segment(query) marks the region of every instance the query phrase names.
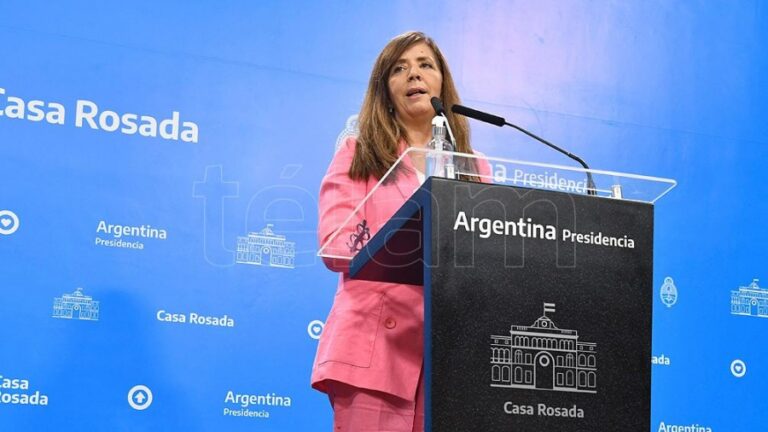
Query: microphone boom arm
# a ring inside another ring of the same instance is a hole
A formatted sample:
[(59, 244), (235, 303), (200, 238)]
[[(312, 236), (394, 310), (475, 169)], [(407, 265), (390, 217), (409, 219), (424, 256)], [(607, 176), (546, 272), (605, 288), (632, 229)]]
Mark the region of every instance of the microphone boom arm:
[(552, 143), (528, 131), (523, 128), (508, 122), (504, 118), (460, 105), (456, 104), (450, 108), (454, 113), (458, 114), (501, 127), (506, 125), (511, 127), (542, 143), (576, 161), (586, 170), (587, 180), (587, 195), (596, 196), (596, 187), (589, 167), (583, 159), (576, 155), (567, 151)]

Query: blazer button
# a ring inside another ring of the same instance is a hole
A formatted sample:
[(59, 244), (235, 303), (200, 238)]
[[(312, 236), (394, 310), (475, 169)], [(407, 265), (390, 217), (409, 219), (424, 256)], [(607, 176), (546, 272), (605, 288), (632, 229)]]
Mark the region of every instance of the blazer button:
[(387, 317), (385, 321), (385, 327), (388, 329), (392, 329), (396, 327), (396, 320), (390, 317)]

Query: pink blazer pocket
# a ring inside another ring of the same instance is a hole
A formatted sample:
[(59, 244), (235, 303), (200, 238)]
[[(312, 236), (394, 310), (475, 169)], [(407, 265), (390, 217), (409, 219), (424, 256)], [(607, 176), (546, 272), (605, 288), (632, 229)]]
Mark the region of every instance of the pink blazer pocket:
[(379, 294), (371, 297), (371, 304), (360, 308), (350, 309), (342, 305), (338, 307), (334, 306), (329, 315), (322, 337), (326, 343), (318, 354), (320, 364), (331, 362), (337, 362), (365, 368), (370, 367), (382, 311), (384, 294)]

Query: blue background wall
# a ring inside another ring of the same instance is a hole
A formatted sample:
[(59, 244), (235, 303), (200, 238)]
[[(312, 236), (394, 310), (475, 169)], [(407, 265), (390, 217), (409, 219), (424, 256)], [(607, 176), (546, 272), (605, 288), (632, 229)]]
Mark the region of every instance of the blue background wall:
[[(497, 113), (582, 155), (593, 167), (675, 178), (680, 185), (656, 206), (654, 357), (667, 359), (653, 368), (653, 431), (698, 424), (719, 431), (764, 430), (768, 416), (765, 334), (768, 318), (732, 314), (731, 292), (762, 278), (767, 286), (764, 218), (768, 213), (763, 168), (767, 162), (768, 11), (761, 1), (687, 1), (391, 2), (375, 4), (348, 2), (137, 2), (112, 5), (94, 1), (49, 2), (31, 1), (0, 3), (0, 110), (0, 211), (0, 223), (0, 288), (0, 376), (29, 382), (29, 389), (0, 388), (0, 401), (38, 392), (48, 398), (46, 406), (0, 403), (0, 430), (235, 430), (294, 431), (330, 429), (328, 400), (308, 386), (317, 333), (332, 303), (336, 277), (316, 259), (317, 188), (348, 118), (358, 111), (374, 58), (390, 38), (406, 30), (421, 29), (436, 39), (447, 57), (465, 103)], [(101, 109), (170, 119), (173, 112), (200, 128), (197, 144), (75, 126), (76, 101), (91, 100)], [(473, 123), (473, 144), (484, 153), (561, 164), (561, 156), (510, 131)], [(237, 263), (237, 239), (268, 227), (296, 246), (288, 267)], [(62, 104), (66, 111), (65, 125), (8, 118), (9, 96)], [(97, 231), (100, 223), (165, 229), (168, 238), (122, 237), (145, 245), (141, 250), (98, 245), (96, 239), (115, 240), (113, 235)], [(99, 303), (98, 320), (54, 318), (54, 302), (77, 289)], [(253, 404), (245, 408), (268, 418), (233, 417), (222, 412), (244, 408), (226, 399), (229, 393), (290, 398), (290, 406)], [(158, 311), (232, 318), (233, 328), (160, 321)], [(146, 385), (154, 395), (146, 410), (131, 409), (127, 395), (134, 385)], [(667, 307), (659, 295), (666, 277), (673, 280), (678, 295)], [(747, 369), (731, 365), (741, 359)]]

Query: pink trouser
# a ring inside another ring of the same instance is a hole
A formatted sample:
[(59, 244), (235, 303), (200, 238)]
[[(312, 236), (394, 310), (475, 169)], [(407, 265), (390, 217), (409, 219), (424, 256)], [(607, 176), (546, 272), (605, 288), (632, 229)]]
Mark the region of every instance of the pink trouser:
[(415, 401), (410, 401), (385, 393), (356, 387), (334, 381), (327, 381), (328, 395), (334, 410), (334, 432), (424, 432), (424, 396), (423, 381), (418, 387)]

